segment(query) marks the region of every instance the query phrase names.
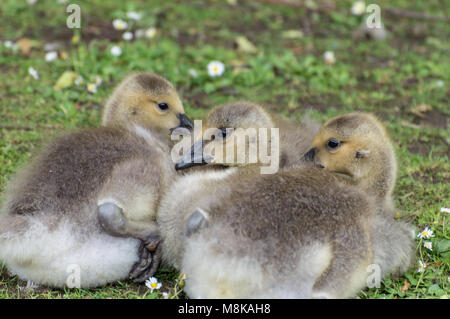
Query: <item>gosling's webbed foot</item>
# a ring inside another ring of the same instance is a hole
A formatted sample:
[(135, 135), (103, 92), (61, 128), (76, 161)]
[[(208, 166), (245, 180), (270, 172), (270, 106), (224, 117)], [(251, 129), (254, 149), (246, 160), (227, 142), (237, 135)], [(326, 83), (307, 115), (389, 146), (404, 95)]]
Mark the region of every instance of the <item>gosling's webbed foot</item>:
[(99, 221), (103, 229), (112, 236), (137, 238), (141, 240), (141, 244), (138, 252), (139, 260), (133, 266), (129, 275), (130, 279), (136, 282), (143, 282), (153, 275), (156, 271), (160, 263), (161, 257), (161, 249), (159, 248), (160, 238), (158, 228), (154, 222), (142, 222), (130, 221), (124, 216), (122, 208), (111, 202), (105, 202), (98, 206), (98, 215)]
[(145, 281), (153, 275), (156, 271), (160, 263), (161, 259), (161, 249), (159, 245), (160, 240), (159, 237), (153, 237), (146, 241), (142, 241), (138, 253), (140, 257), (139, 261), (135, 263), (130, 272), (129, 277), (135, 282), (141, 283)]

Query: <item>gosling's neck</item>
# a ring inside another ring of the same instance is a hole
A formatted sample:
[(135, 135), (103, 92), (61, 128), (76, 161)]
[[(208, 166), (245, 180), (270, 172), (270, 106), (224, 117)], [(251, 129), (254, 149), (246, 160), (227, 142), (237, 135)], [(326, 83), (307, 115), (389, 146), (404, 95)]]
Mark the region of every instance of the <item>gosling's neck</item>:
[(377, 203), (392, 214), (395, 214), (395, 207), (393, 197), (393, 191), (395, 186), (397, 166), (396, 165), (395, 157), (391, 156), (387, 156), (387, 154), (380, 154), (379, 160), (378, 160), (376, 165), (368, 172), (367, 176), (360, 178), (356, 184), (361, 187), (361, 189), (367, 190), (367, 193), (375, 196)]

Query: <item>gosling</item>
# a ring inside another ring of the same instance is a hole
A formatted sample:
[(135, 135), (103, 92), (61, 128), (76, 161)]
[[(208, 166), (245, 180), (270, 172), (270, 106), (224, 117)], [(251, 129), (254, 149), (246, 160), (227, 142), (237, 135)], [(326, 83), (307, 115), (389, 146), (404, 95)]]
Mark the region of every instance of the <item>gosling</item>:
[(172, 84), (160, 76), (148, 73), (143, 73), (128, 77), (118, 86), (106, 105), (101, 127), (83, 130), (61, 136), (48, 144), (32, 162), (15, 176), (8, 185), (0, 215), (0, 258), (12, 273), (23, 279), (42, 285), (54, 287), (75, 286), (85, 288), (100, 286), (129, 277), (139, 282), (144, 280), (155, 271), (159, 261), (150, 254), (158, 250), (159, 234), (155, 221), (156, 206), (163, 192), (167, 190), (176, 174), (169, 155), (168, 136), (170, 131), (178, 127), (192, 128), (192, 124), (186, 116), (179, 96)]
[[(185, 292), (192, 298), (345, 298), (352, 297), (367, 285), (368, 272), (374, 264), (379, 267), (381, 277), (392, 272), (402, 273), (407, 270), (413, 257), (414, 245), (411, 228), (405, 224), (397, 224), (389, 215), (379, 212), (387, 208), (368, 192), (374, 186), (365, 182), (366, 189), (345, 183), (333, 173), (320, 167), (301, 167), (268, 175), (236, 173), (249, 168), (242, 166), (208, 179), (192, 175), (178, 181), (170, 191), (186, 190), (186, 194), (169, 203), (164, 198), (157, 214), (163, 240), (163, 259), (187, 274)], [(378, 134), (371, 134), (376, 141)]]

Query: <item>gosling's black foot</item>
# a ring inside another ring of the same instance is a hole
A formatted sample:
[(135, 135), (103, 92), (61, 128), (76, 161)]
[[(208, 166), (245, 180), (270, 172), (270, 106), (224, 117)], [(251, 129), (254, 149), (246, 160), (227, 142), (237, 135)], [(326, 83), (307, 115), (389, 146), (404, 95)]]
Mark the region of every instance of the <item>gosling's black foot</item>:
[(161, 249), (159, 245), (160, 239), (155, 237), (154, 237), (146, 241), (142, 241), (138, 252), (140, 259), (134, 265), (131, 270), (129, 275), (130, 279), (135, 282), (140, 283), (144, 282), (154, 274), (158, 268), (161, 260)]

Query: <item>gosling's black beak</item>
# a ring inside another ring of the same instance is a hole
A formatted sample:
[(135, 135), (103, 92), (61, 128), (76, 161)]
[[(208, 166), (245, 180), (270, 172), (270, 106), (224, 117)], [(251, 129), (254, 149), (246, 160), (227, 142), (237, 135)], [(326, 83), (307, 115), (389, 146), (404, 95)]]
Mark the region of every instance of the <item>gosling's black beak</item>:
[(303, 157), (303, 160), (307, 162), (313, 162), (315, 158), (315, 156), (317, 152), (317, 148), (313, 147), (315, 148), (311, 148)]
[(209, 164), (214, 157), (208, 155), (204, 156), (203, 152), (203, 148), (206, 142), (202, 140), (193, 144), (189, 152), (183, 156), (181, 160), (175, 165), (175, 170), (182, 170), (193, 166), (204, 165)]
[(315, 160), (317, 152), (317, 148), (315, 147), (313, 148), (312, 148), (303, 156), (303, 160), (306, 162), (310, 162), (315, 166), (321, 168), (325, 168), (325, 166), (319, 163)]
[(189, 129), (191, 132), (193, 129), (194, 125), (191, 120), (187, 117), (185, 113), (179, 113), (177, 116), (180, 121), (180, 123), (179, 127), (183, 127)]

